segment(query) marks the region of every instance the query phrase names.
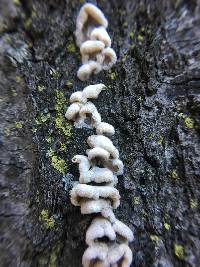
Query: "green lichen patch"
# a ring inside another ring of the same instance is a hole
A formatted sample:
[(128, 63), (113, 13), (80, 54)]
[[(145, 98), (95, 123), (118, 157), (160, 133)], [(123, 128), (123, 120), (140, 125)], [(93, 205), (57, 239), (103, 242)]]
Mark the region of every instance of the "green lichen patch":
[(36, 124), (39, 125), (40, 125), (46, 122), (50, 119), (50, 113), (44, 114), (43, 113), (39, 115), (35, 120)]
[(49, 213), (47, 209), (43, 209), (40, 214), (39, 219), (39, 220), (43, 222), (46, 229), (50, 229), (54, 227), (55, 225), (55, 220), (52, 216), (50, 217), (49, 218)]
[(186, 117), (184, 120), (185, 126), (190, 129), (193, 129), (194, 127), (194, 120), (189, 117)]
[(190, 199), (190, 208), (192, 209), (196, 209), (198, 206), (198, 201), (194, 199)]
[(3, 129), (3, 135), (7, 137), (10, 135), (10, 129), (6, 127)]
[(72, 37), (70, 37), (67, 44), (67, 52), (71, 53), (75, 53), (76, 51), (76, 47), (74, 41)]
[(140, 197), (136, 196), (137, 197), (134, 197), (133, 201), (134, 205), (136, 205), (140, 204)]
[(164, 227), (167, 231), (168, 230), (170, 229), (170, 225), (168, 223), (164, 223)]
[(183, 246), (178, 244), (174, 244), (174, 253), (176, 256), (177, 257), (180, 259), (184, 259), (184, 250)]
[(38, 91), (40, 92), (44, 91), (45, 87), (42, 85), (38, 85), (37, 88)]
[(57, 153), (52, 149), (49, 149), (47, 152), (47, 157), (49, 157), (51, 161), (51, 165), (59, 172), (64, 175), (67, 171), (67, 162), (59, 156), (55, 154)]
[(23, 123), (21, 121), (17, 121), (16, 123), (15, 121), (15, 128), (18, 129), (22, 129), (23, 127)]
[(178, 178), (178, 174), (176, 170), (172, 170), (171, 175), (171, 176), (173, 179), (177, 179)]
[(152, 241), (157, 242), (161, 239), (156, 235), (150, 235), (151, 242)]

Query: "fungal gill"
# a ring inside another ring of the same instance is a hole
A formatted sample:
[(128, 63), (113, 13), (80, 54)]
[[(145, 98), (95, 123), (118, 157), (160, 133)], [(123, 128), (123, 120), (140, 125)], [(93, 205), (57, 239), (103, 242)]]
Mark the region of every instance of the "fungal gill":
[(106, 88), (103, 84), (89, 85), (81, 91), (76, 92), (71, 95), (70, 100), (71, 104), (68, 108), (66, 115), (67, 119), (75, 121), (75, 126), (82, 127), (89, 127), (96, 130), (96, 134), (89, 136), (87, 142), (90, 148), (86, 151), (86, 155), (76, 155), (72, 158), (72, 162), (78, 164), (79, 170), (79, 182), (75, 184), (71, 192), (71, 203), (76, 206), (80, 206), (82, 214), (89, 214), (94, 213), (99, 214), (92, 221), (86, 233), (86, 242), (88, 246), (82, 257), (82, 263), (84, 267), (118, 267), (116, 266), (130, 267), (132, 260), (132, 252), (128, 245), (129, 242), (133, 241), (133, 234), (130, 228), (116, 218), (113, 210), (117, 208), (120, 204), (120, 196), (119, 192), (115, 187), (118, 181), (117, 175), (123, 175), (123, 163), (119, 158), (119, 151), (108, 137), (115, 133), (114, 127), (107, 123), (101, 121), (101, 117), (93, 103), (89, 100), (98, 98), (99, 94)]
[(98, 7), (91, 3), (85, 3), (82, 7), (77, 17), (76, 24), (76, 32), (75, 30), (76, 43), (80, 50), (82, 58), (82, 65), (79, 69), (77, 73), (78, 78), (83, 81), (89, 79), (90, 75), (99, 73), (102, 70), (108, 70), (116, 63), (117, 59), (115, 51), (111, 47), (111, 39), (107, 31), (108, 22), (103, 13)]

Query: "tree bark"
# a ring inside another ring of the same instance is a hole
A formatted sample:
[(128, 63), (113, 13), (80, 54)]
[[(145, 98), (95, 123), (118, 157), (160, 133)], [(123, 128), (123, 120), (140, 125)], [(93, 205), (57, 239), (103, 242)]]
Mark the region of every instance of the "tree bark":
[(200, 266), (200, 236), (199, 232), (200, 218), (199, 208), (200, 190), (200, 141), (199, 137), (200, 127), (200, 2), (196, 0), (188, 1), (180, 0), (174, 1), (112, 0), (90, 1), (99, 5), (109, 22), (108, 30), (112, 38), (112, 45), (118, 56), (117, 65), (110, 71), (101, 73), (92, 77), (88, 82), (81, 82), (76, 75), (77, 70), (81, 63), (79, 49), (75, 46), (74, 34), (76, 17), (83, 1), (33, 0), (0, 0), (0, 109), (1, 113), (0, 196), (1, 211), (0, 218), (0, 266), (19, 267), (77, 267), (81, 266), (81, 258), (85, 248), (85, 234), (93, 215), (82, 216), (79, 209), (70, 204), (69, 194), (74, 182), (78, 180), (78, 168), (71, 163), (72, 155), (84, 154), (88, 147), (85, 139), (95, 131), (87, 129), (77, 129), (64, 118), (71, 93), (81, 89), (90, 84), (103, 83), (109, 88), (94, 102), (104, 121), (114, 125), (116, 132), (112, 140), (118, 149), (125, 166), (125, 174), (119, 178), (118, 189), (121, 195), (121, 204), (116, 213), (117, 217), (125, 223), (133, 230), (135, 238), (130, 246), (133, 252), (133, 267), (155, 267)]

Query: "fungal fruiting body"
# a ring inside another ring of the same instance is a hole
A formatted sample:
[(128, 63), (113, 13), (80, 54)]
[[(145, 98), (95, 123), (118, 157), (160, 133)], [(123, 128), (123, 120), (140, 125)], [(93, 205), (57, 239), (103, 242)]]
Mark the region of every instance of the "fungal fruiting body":
[(83, 5), (77, 17), (75, 34), (77, 47), (80, 47), (80, 50), (82, 58), (82, 65), (79, 69), (77, 73), (78, 78), (83, 81), (88, 80), (92, 73), (96, 74), (103, 70), (108, 70), (116, 63), (117, 59), (115, 51), (111, 47), (111, 39), (106, 29), (108, 26), (108, 22), (101, 10), (96, 6), (90, 3), (85, 3), (87, 4)]
[(120, 197), (119, 192), (115, 187), (118, 181), (117, 176), (123, 174), (123, 163), (119, 158), (119, 151), (108, 137), (115, 133), (114, 127), (107, 123), (101, 121), (101, 117), (93, 103), (87, 100), (96, 99), (99, 95), (106, 88), (103, 84), (89, 85), (81, 91), (77, 91), (71, 95), (70, 100), (71, 104), (66, 113), (66, 118), (75, 122), (75, 127), (89, 127), (96, 130), (96, 134), (89, 136), (87, 142), (90, 148), (86, 152), (87, 155), (77, 155), (72, 158), (72, 162), (78, 164), (79, 170), (79, 183), (76, 183), (71, 191), (71, 201), (73, 205), (80, 206), (82, 214), (99, 213), (98, 217), (94, 218), (86, 233), (86, 242), (88, 246), (82, 258), (82, 263), (84, 267), (114, 267), (121, 266), (126, 267), (130, 266), (132, 259), (132, 253), (127, 243), (133, 241), (133, 234), (130, 228), (116, 218), (113, 211), (120, 205)]

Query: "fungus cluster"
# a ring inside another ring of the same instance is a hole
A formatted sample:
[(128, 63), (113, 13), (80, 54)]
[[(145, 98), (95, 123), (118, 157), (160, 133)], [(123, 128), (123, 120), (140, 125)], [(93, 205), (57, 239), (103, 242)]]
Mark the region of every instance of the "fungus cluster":
[(108, 22), (104, 15), (100, 9), (94, 5), (90, 3), (86, 3), (81, 9), (78, 15), (76, 22), (76, 29), (75, 33), (77, 46), (80, 47), (80, 51), (82, 58), (82, 65), (79, 69), (77, 73), (78, 78), (83, 81), (88, 80), (92, 73), (96, 74), (103, 70), (107, 70), (111, 68), (115, 64), (117, 59), (115, 51), (111, 47), (111, 39), (107, 31)]
[(119, 192), (115, 187), (118, 181), (117, 176), (123, 174), (123, 163), (119, 158), (119, 151), (108, 137), (115, 133), (114, 127), (107, 123), (101, 121), (101, 117), (95, 106), (90, 100), (98, 97), (102, 90), (106, 89), (105, 85), (101, 84), (97, 84), (88, 86), (81, 91), (77, 91), (71, 95), (70, 100), (71, 104), (66, 113), (66, 119), (73, 120), (76, 127), (89, 127), (96, 130), (96, 134), (89, 136), (87, 142), (90, 148), (86, 151), (86, 155), (77, 155), (72, 158), (72, 162), (78, 164), (79, 168), (79, 182), (75, 184), (71, 192), (71, 203), (76, 206), (80, 206), (82, 214), (88, 214), (95, 213), (99, 216), (94, 218), (86, 233), (86, 242), (88, 246), (82, 258), (82, 263), (84, 267), (116, 267), (118, 266), (129, 267), (132, 261), (132, 253), (128, 245), (133, 239), (133, 234), (130, 228), (116, 218), (113, 211), (120, 205), (120, 196)]

